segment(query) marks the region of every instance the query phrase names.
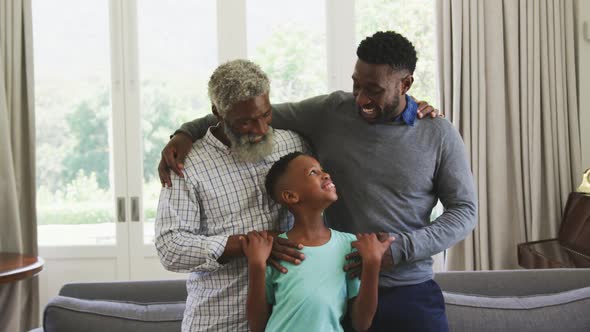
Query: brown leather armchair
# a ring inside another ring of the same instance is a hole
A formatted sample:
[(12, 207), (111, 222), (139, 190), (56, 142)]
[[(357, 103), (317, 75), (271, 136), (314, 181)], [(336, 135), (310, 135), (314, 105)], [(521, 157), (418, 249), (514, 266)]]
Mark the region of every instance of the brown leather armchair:
[(530, 269), (549, 268), (590, 268), (590, 195), (585, 193), (571, 192), (567, 201), (559, 231), (558, 238), (524, 243), (518, 244), (518, 261), (520, 266)]

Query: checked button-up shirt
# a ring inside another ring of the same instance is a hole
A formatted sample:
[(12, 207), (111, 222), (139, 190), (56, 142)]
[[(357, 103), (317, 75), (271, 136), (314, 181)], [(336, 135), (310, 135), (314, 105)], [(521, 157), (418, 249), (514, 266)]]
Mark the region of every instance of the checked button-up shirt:
[(167, 270), (190, 273), (187, 283), (188, 297), (182, 327), (182, 331), (249, 331), (245, 310), (248, 283), (246, 258), (236, 258), (225, 264), (216, 261), (224, 251), (228, 236), (247, 233), (252, 230), (275, 230), (286, 231), (291, 227), (292, 219), (286, 210), (277, 204), (267, 195), (264, 185), (266, 174), (274, 162), (284, 155), (296, 151), (309, 152), (305, 142), (299, 135), (290, 131), (274, 130), (273, 153), (258, 163), (247, 163), (235, 158), (228, 148), (212, 135), (210, 127), (205, 137), (195, 142), (185, 161), (184, 178), (172, 174), (172, 188), (162, 188), (156, 220), (156, 246), (161, 262)]

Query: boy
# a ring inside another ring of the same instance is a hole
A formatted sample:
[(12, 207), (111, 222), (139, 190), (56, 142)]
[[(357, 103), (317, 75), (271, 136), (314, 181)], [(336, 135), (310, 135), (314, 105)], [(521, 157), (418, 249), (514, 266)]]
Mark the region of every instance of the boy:
[[(329, 229), (324, 224), (322, 212), (337, 199), (336, 189), (329, 176), (313, 157), (295, 151), (283, 157), (272, 166), (267, 175), (265, 184), (268, 194), (277, 202), (286, 206), (295, 218), (294, 227), (289, 231), (279, 236), (302, 244), (305, 261), (299, 265), (289, 264), (289, 273), (283, 274), (265, 266), (272, 248), (273, 237), (265, 232), (251, 232), (245, 237), (240, 238), (242, 248), (248, 259), (249, 285), (247, 300), (247, 316), (252, 331), (291, 331), (304, 329), (310, 331), (343, 331), (341, 321), (349, 305), (353, 325), (356, 330), (365, 331), (370, 327), (377, 305), (379, 271), (383, 254), (393, 241), (392, 237), (381, 243), (374, 234), (348, 234)], [(343, 267), (345, 263), (344, 256), (351, 251), (351, 247), (357, 249), (363, 261), (360, 284), (358, 279), (347, 279)]]

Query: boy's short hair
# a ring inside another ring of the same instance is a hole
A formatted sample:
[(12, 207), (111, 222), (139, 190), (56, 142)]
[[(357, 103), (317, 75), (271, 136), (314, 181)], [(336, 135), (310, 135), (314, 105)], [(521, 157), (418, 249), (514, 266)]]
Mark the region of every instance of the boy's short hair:
[(297, 151), (283, 156), (277, 161), (272, 165), (266, 176), (265, 181), (265, 187), (268, 195), (276, 202), (280, 203), (276, 196), (275, 192), (276, 186), (280, 178), (283, 176), (287, 169), (289, 163), (294, 159), (305, 154), (301, 152)]

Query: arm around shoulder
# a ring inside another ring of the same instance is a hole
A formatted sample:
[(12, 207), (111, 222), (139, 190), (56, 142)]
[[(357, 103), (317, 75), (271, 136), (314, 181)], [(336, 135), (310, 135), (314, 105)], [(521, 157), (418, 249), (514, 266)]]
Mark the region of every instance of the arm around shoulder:
[(316, 129), (319, 124), (321, 124), (327, 112), (333, 109), (335, 104), (335, 93), (313, 97), (299, 102), (291, 103), (273, 104), (273, 117), (271, 125), (278, 129), (292, 130), (299, 133), (308, 139)]
[(209, 127), (214, 126), (217, 122), (216, 118), (213, 114), (209, 114), (205, 116), (182, 124), (180, 128), (176, 130), (174, 134), (181, 132), (186, 134), (191, 137), (193, 142), (200, 138), (204, 137)]

